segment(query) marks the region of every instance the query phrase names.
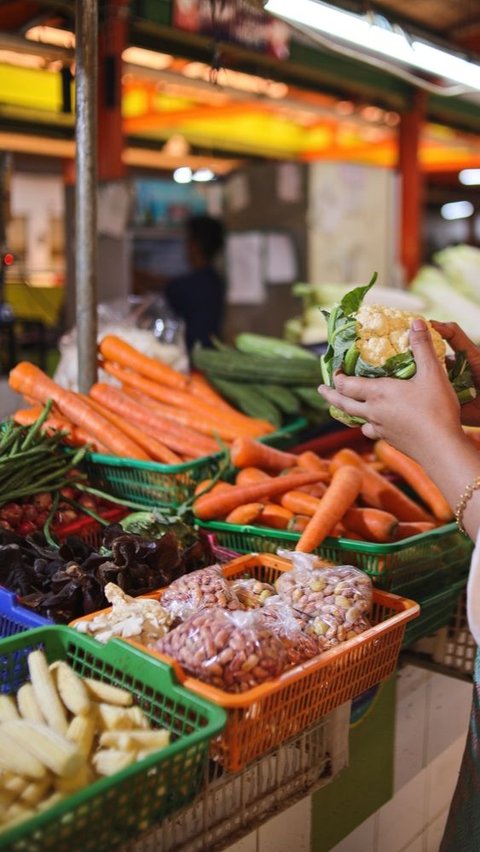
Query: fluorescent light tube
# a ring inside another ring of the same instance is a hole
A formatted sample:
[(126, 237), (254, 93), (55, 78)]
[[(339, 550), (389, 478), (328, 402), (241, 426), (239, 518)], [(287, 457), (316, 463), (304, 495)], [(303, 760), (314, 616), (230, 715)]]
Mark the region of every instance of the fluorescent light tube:
[(444, 50), (416, 39), (411, 42), (402, 31), (390, 29), (371, 22), (366, 18), (338, 9), (316, 0), (268, 0), (264, 9), (272, 14), (317, 30), (339, 39), (349, 42), (373, 52), (378, 53), (421, 70), (464, 85), (474, 89), (480, 89), (480, 66)]
[(453, 202), (447, 203), (442, 206), (440, 212), (443, 219), (450, 220), (461, 219), (470, 217), (474, 212), (474, 208), (472, 203), (468, 201), (460, 201), (458, 202)]
[(464, 169), (460, 171), (458, 176), (461, 184), (466, 185), (480, 185), (480, 169), (473, 169)]

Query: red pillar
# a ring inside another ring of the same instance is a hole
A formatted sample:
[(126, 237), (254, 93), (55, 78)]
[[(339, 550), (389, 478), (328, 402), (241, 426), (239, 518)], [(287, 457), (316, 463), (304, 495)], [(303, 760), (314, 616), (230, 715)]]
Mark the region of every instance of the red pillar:
[(103, 7), (102, 17), (99, 22), (98, 109), (98, 181), (116, 180), (125, 177), (125, 167), (122, 159), (123, 147), (123, 134), (121, 104), (122, 86), (122, 53), (128, 42), (128, 0), (108, 0)]
[(423, 178), (419, 158), (419, 149), (422, 126), (424, 121), (426, 93), (417, 89), (413, 95), (411, 108), (406, 112), (402, 114), (399, 132), (399, 156), (398, 165), (401, 182), (400, 258), (404, 271), (406, 282), (410, 282), (418, 270), (421, 260), (421, 235), (423, 192)]

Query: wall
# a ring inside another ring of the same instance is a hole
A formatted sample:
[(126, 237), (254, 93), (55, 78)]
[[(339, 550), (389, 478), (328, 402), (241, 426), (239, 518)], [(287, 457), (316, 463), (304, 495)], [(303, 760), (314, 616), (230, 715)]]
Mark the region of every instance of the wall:
[(30, 277), (35, 281), (35, 276), (52, 270), (50, 222), (51, 218), (60, 219), (64, 217), (64, 197), (63, 182), (60, 176), (43, 174), (37, 175), (17, 172), (12, 175), (11, 184), (11, 216), (27, 217), (27, 233), (26, 270)]
[(378, 271), (379, 281), (383, 286), (397, 286), (401, 284), (401, 274), (396, 262), (398, 255), (397, 245), (398, 221), (397, 181), (393, 171), (381, 168), (330, 162), (318, 162), (310, 166), (308, 225), (309, 278), (312, 283), (367, 283), (374, 271)]

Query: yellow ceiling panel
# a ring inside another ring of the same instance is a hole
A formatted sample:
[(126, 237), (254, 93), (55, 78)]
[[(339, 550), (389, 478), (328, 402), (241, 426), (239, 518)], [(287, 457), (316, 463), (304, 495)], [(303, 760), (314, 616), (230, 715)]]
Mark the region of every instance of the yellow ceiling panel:
[(61, 108), (61, 83), (60, 74), (42, 70), (23, 68), (7, 64), (0, 64), (0, 103), (58, 112)]

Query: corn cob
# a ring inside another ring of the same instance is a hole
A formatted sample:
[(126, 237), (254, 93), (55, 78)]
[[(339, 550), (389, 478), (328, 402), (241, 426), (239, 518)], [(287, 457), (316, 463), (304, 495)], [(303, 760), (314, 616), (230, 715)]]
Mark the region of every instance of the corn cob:
[(13, 773), (17, 773), (30, 779), (40, 779), (44, 777), (46, 773), (45, 766), (24, 747), (16, 742), (13, 741), (6, 729), (8, 725), (17, 724), (16, 720), (3, 723), (0, 729), (0, 768), (5, 769)]
[(17, 709), (13, 696), (5, 694), (0, 694), (0, 722), (7, 721), (14, 719), (18, 719), (19, 715)]
[(35, 722), (45, 723), (45, 719), (41, 711), (37, 701), (34, 689), (31, 683), (27, 682), (21, 686), (17, 693), (17, 704), (19, 712), (22, 718), (28, 720)]
[(74, 743), (80, 753), (87, 759), (91, 751), (96, 729), (96, 719), (91, 716), (75, 716), (71, 721), (67, 733), (67, 739)]
[(3, 724), (1, 731), (13, 741), (16, 750), (19, 746), (32, 756), (45, 767), (51, 770), (54, 774), (67, 777), (80, 770), (84, 763), (84, 759), (77, 749), (76, 745), (46, 725), (22, 720), (14, 720)]
[(132, 694), (123, 689), (101, 681), (90, 678), (85, 678), (84, 681), (91, 695), (97, 700), (111, 704), (126, 707), (132, 705), (133, 701)]
[(91, 703), (86, 686), (82, 680), (66, 662), (60, 661), (55, 671), (56, 685), (61, 698), (66, 708), (75, 715), (87, 715), (90, 709)]
[(99, 775), (108, 776), (121, 771), (126, 768), (134, 762), (136, 757), (135, 752), (128, 752), (111, 749), (98, 751), (93, 758), (94, 768)]
[(32, 683), (37, 701), (43, 712), (49, 726), (60, 734), (66, 735), (68, 726), (67, 719), (64, 707), (60, 699), (51, 673), (44, 654), (41, 650), (37, 650), (30, 653), (28, 657), (28, 666)]

